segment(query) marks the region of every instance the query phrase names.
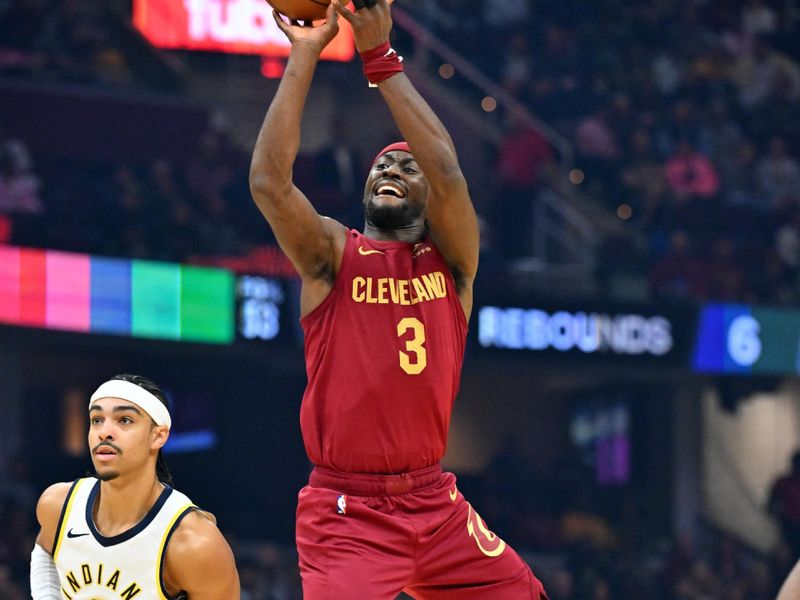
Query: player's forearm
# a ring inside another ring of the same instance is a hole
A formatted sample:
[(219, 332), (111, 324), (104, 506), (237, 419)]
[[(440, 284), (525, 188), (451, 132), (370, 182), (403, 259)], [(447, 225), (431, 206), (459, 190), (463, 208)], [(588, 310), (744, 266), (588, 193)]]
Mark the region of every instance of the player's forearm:
[(59, 579), (57, 570), (54, 562), (52, 556), (39, 545), (35, 544), (31, 555), (30, 572), (30, 582), (31, 596), (33, 600), (60, 600), (61, 596)]
[(288, 60), (286, 70), (259, 132), (252, 158), (250, 170), (250, 187), (255, 191), (289, 185), (292, 179), (292, 168), (299, 150), (302, 115), (319, 55), (315, 49), (303, 46), (294, 46)]
[(461, 176), (456, 153), (451, 137), (442, 123), (425, 100), (417, 91), (404, 73), (399, 73), (378, 84), (379, 89), (392, 114), (400, 132), (413, 149), (415, 159), (433, 186), (454, 176)]

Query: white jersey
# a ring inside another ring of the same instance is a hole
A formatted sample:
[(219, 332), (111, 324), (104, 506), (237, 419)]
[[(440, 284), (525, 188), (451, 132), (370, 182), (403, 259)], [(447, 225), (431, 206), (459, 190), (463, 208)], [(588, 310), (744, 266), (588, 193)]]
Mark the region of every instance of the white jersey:
[(151, 509), (138, 524), (123, 533), (108, 538), (98, 533), (91, 515), (100, 489), (100, 483), (95, 477), (76, 480), (67, 495), (56, 532), (53, 555), (59, 576), (63, 598), (67, 600), (172, 600), (164, 588), (162, 574), (166, 548), (172, 534), (184, 516), (197, 507), (183, 494), (166, 486)]

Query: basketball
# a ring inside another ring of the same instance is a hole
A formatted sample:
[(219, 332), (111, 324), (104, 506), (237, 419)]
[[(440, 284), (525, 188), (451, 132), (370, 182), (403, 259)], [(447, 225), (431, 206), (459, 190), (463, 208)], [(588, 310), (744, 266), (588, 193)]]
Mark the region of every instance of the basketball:
[(267, 0), (268, 3), (280, 13), (291, 19), (302, 20), (317, 20), (325, 18), (327, 8), (330, 0)]

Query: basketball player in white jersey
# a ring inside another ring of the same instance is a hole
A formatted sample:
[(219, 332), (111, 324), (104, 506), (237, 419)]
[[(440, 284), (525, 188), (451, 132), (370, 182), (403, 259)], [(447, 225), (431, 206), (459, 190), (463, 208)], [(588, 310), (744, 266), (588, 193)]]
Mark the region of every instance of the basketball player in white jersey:
[(152, 382), (136, 375), (118, 375), (100, 386), (90, 399), (88, 441), (96, 476), (79, 479), (72, 483), (56, 483), (44, 491), (37, 505), (37, 517), (41, 526), (31, 558), (31, 591), (33, 600), (168, 600), (182, 598), (190, 600), (237, 600), (240, 596), (239, 579), (231, 549), (216, 526), (213, 516), (198, 509), (187, 497), (170, 486), (171, 480), (160, 453), (168, 438), (171, 422), (164, 393)]

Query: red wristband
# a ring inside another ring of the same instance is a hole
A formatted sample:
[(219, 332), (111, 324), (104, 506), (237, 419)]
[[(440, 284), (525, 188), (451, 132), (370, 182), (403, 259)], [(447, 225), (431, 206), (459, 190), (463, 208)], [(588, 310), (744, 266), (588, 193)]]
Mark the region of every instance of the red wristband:
[(385, 80), (398, 73), (403, 71), (402, 63), (403, 59), (390, 45), (388, 41), (376, 47), (360, 53), (363, 64), (363, 71), (371, 85), (376, 85)]

